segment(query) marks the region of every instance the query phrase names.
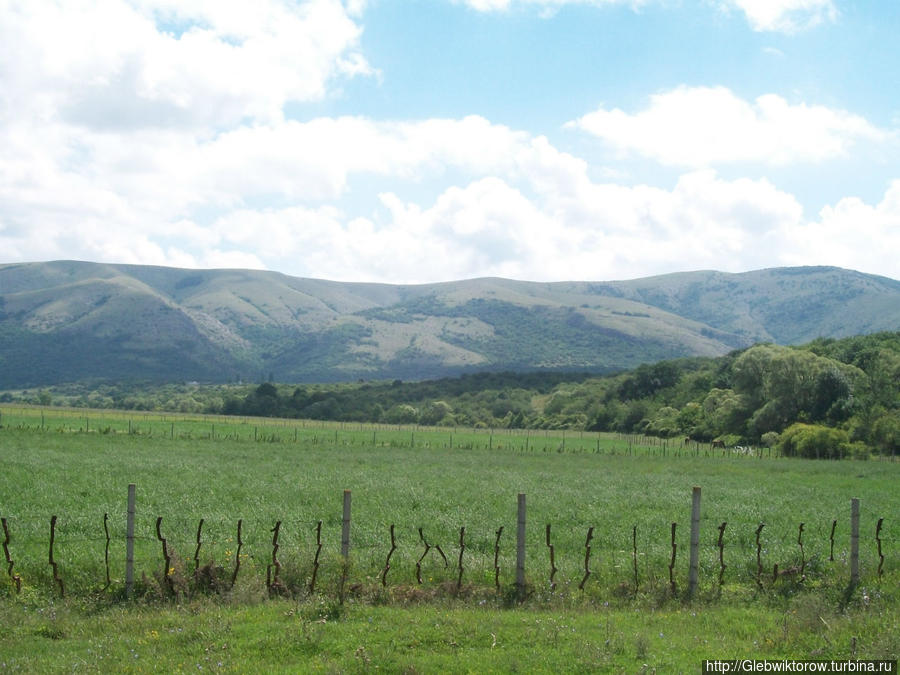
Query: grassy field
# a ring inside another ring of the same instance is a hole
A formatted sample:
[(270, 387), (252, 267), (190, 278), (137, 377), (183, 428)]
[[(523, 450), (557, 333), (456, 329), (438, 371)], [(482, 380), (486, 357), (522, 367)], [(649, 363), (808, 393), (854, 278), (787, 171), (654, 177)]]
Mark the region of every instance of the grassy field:
[(339, 611), (313, 603), (293, 603), (281, 600), (255, 604), (190, 603), (173, 606), (119, 606), (92, 612), (60, 603), (36, 608), (23, 604), (0, 603), (0, 670), (27, 672), (369, 672), (373, 670), (410, 673), (473, 672), (582, 673), (586, 672), (661, 673), (699, 673), (702, 660), (716, 658), (896, 658), (898, 647), (897, 614), (882, 608), (853, 609), (837, 614), (824, 602), (808, 598), (790, 603), (751, 602), (724, 606), (671, 607), (651, 610), (526, 607), (514, 610), (443, 603), (411, 606), (349, 604)]
[[(0, 411), (0, 511), (10, 530), (8, 550), (23, 590), (4, 574), (0, 585), (0, 670), (188, 670), (336, 670), (567, 671), (696, 671), (703, 657), (897, 657), (900, 557), (898, 526), (900, 462), (821, 462), (716, 454), (679, 447), (645, 446), (611, 436), (317, 425), (293, 421), (240, 420), (3, 407)], [(527, 598), (520, 604), (513, 594), (517, 493), (527, 494)], [(127, 484), (137, 484), (135, 601), (123, 601)], [(699, 593), (686, 599), (691, 490), (702, 487)], [(850, 497), (861, 499), (861, 584), (848, 593)], [(340, 554), (342, 493), (352, 489), (351, 563), (345, 573)], [(267, 599), (275, 522), (279, 522), (279, 598)], [(193, 578), (195, 556), (222, 592), (204, 594)], [(54, 557), (66, 597), (62, 599), (48, 560), (50, 521), (55, 514)], [(314, 593), (309, 594), (319, 520), (322, 546)], [(237, 520), (242, 520), (241, 565), (234, 588), (230, 588), (237, 557)], [(157, 518), (173, 559), (167, 571), (156, 532)], [(677, 522), (673, 593), (669, 579), (672, 523)], [(110, 586), (106, 587), (104, 514), (108, 514)], [(588, 579), (584, 586), (585, 538), (593, 527)], [(803, 566), (805, 576), (772, 577), (775, 563), (784, 571)], [(720, 585), (719, 526), (724, 522), (724, 574)], [(557, 569), (551, 589), (547, 523)], [(419, 585), (416, 565), (425, 550), (418, 528), (433, 547), (421, 563)], [(881, 560), (875, 538), (877, 519), (883, 518)], [(393, 524), (396, 546), (384, 575)], [(756, 533), (761, 523), (758, 581)], [(199, 519), (204, 521), (197, 553)], [(830, 558), (834, 520), (834, 559)]]

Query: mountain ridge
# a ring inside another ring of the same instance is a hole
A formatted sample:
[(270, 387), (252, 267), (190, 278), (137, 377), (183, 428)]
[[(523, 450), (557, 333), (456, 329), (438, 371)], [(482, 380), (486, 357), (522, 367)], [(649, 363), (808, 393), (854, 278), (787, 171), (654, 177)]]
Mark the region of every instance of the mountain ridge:
[(579, 370), (605, 372), (677, 356), (713, 356), (758, 342), (797, 344), (819, 337), (837, 337), (900, 328), (900, 281), (833, 267), (773, 268), (748, 272), (689, 271), (625, 281), (532, 282), (490, 277), (414, 285), (332, 281), (289, 276), (278, 272), (234, 269), (208, 270), (70, 261), (0, 265), (0, 389), (62, 383), (86, 378), (227, 381), (273, 376), (282, 381), (326, 381), (359, 379), (422, 379), (480, 370)]

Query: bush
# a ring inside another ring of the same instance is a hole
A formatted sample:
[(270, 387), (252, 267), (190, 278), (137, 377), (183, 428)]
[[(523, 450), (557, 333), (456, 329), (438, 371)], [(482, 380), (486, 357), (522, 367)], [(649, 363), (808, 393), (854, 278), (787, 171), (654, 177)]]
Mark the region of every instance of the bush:
[(851, 456), (858, 452), (859, 448), (850, 443), (849, 437), (846, 431), (818, 425), (796, 423), (784, 430), (779, 439), (777, 447), (784, 456), (792, 456), (815, 459), (834, 459)]
[(871, 440), (881, 453), (887, 455), (896, 455), (900, 450), (900, 415), (895, 410), (893, 413), (884, 415), (877, 419), (872, 427)]

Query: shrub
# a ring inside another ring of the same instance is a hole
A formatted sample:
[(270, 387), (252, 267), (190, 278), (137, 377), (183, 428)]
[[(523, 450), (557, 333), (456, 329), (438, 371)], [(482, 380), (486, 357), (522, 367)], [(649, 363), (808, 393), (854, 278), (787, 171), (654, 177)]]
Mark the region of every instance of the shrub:
[(851, 444), (847, 432), (840, 429), (836, 429), (818, 425), (796, 423), (785, 429), (778, 440), (778, 448), (783, 455), (819, 459), (839, 458), (853, 455), (856, 449)]
[(895, 410), (893, 413), (884, 415), (877, 419), (873, 425), (871, 435), (873, 443), (882, 454), (891, 455), (896, 455), (900, 449), (900, 415)]

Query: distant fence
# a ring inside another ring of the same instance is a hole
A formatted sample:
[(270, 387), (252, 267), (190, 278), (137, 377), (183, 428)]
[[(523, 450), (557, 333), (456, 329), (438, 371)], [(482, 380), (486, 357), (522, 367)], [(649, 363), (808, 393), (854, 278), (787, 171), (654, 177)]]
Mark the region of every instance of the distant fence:
[[(73, 433), (126, 435), (143, 438), (268, 443), (296, 443), (340, 447), (432, 448), (490, 450), (508, 450), (524, 453), (594, 454), (612, 456), (691, 458), (780, 459), (786, 457), (773, 447), (742, 445), (727, 446), (718, 441), (706, 442), (683, 437), (665, 438), (640, 434), (589, 431), (573, 429), (526, 429), (453, 426), (448, 427), (272, 418), (134, 411), (26, 406), (8, 406), (0, 409), (0, 428), (55, 433)], [(871, 460), (897, 461), (894, 454), (871, 454)]]
[[(493, 550), (479, 555), (491, 557), (492, 584), (498, 593), (504, 589), (500, 576), (507, 575), (506, 588), (522, 599), (539, 585), (555, 591), (557, 569), (552, 524), (547, 523), (543, 529), (543, 550), (531, 550), (526, 568), (526, 532), (528, 523), (525, 494), (518, 494), (517, 501), (514, 582), (509, 582), (510, 572), (500, 568), (500, 557), (504, 527), (495, 530)], [(135, 540), (156, 541), (162, 551), (154, 574), (171, 593), (176, 594), (173, 548), (165, 534), (165, 519), (158, 515), (152, 536), (135, 534), (135, 523), (139, 507), (136, 484), (128, 485), (125, 533), (125, 566), (124, 595), (133, 597), (135, 585)], [(794, 563), (786, 567), (763, 562), (765, 524), (760, 523), (753, 535), (755, 546), (755, 584), (759, 589), (770, 588), (780, 583), (802, 583), (807, 579), (808, 541), (804, 541), (805, 523), (800, 522), (797, 529), (796, 554), (790, 557)], [(671, 595), (689, 598), (696, 593), (700, 582), (701, 488), (692, 489), (687, 588), (679, 591), (676, 571), (677, 563), (676, 522), (671, 523), (670, 559), (666, 572)], [(456, 592), (462, 589), (473, 553), (467, 551), (466, 528), (460, 527), (454, 556), (449, 557), (441, 547), (428, 541), (422, 527), (417, 527), (421, 555), (416, 554), (415, 579), (409, 578), (406, 583), (423, 585), (422, 563), (431, 551), (436, 552), (453, 578)], [(353, 557), (352, 534), (351, 490), (344, 490), (341, 520), (339, 596), (343, 602)], [(266, 586), (272, 595), (286, 590), (280, 578), (283, 562), (279, 555), (282, 521), (277, 519), (267, 533), (273, 535), (265, 555)], [(206, 581), (225, 591), (234, 587), (241, 572), (245, 530), (241, 519), (235, 522), (236, 537), (228, 539), (235, 550), (230, 569), (217, 568), (217, 578)], [(851, 499), (849, 519), (849, 588), (854, 588), (860, 583), (860, 500)], [(66, 595), (65, 569), (61, 570), (56, 548), (58, 516), (53, 514), (48, 524), (48, 564), (51, 570), (49, 581), (61, 597)], [(7, 575), (18, 592), (23, 587), (14, 556), (16, 535), (7, 517), (2, 517), (3, 552)], [(716, 553), (717, 569), (710, 575), (709, 585), (722, 587), (728, 567), (736, 563), (726, 561), (728, 523), (723, 521), (717, 528)], [(314, 524), (315, 552), (308, 565), (308, 577), (302, 585), (306, 593), (316, 593), (323, 546), (321, 519)], [(638, 527), (631, 528), (631, 576), (618, 584), (636, 594), (640, 591)], [(102, 516), (102, 534), (92, 539), (103, 552), (106, 591), (113, 585), (110, 573), (111, 538), (108, 513)], [(385, 533), (384, 562), (376, 577), (382, 587), (387, 587), (393, 554), (398, 549), (393, 522)], [(201, 566), (201, 551), (204, 545), (203, 530), (205, 521), (201, 518), (190, 546), (194, 552), (192, 558), (181, 558), (183, 565), (193, 561), (195, 580), (211, 570)], [(577, 589), (584, 591), (592, 575), (592, 544), (594, 540), (594, 526), (586, 530), (583, 552), (583, 569)], [(879, 561), (873, 575), (879, 580), (884, 573), (883, 518), (879, 518), (873, 535)], [(831, 521), (828, 545), (830, 563), (835, 561), (835, 532), (839, 524), (837, 519)], [(484, 574), (478, 583), (485, 586)]]

